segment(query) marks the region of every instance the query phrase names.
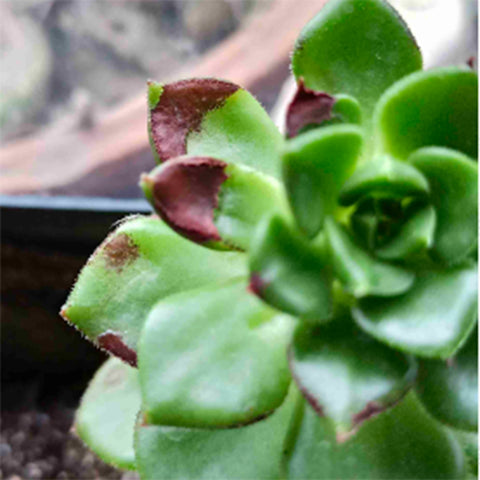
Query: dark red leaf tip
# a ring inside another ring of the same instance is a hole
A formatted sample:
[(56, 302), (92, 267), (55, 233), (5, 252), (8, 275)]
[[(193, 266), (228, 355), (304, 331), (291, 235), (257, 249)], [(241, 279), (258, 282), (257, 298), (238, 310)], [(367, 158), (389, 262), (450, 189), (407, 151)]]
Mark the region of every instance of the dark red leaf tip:
[(150, 122), (153, 141), (160, 159), (163, 161), (186, 154), (186, 141), (188, 133), (198, 130), (206, 113), (221, 106), (227, 98), (237, 91), (240, 87), (232, 83), (214, 79), (189, 79), (165, 85), (159, 100), (154, 109), (150, 110)]
[(300, 79), (298, 84), (296, 93), (287, 109), (286, 118), (286, 129), (287, 137), (290, 138), (297, 136), (301, 129), (309, 125), (320, 125), (331, 118), (332, 109), (336, 98), (323, 92), (316, 91), (309, 89), (304, 86), (303, 80)]
[(66, 321), (70, 323), (70, 319), (68, 317), (67, 312), (67, 308), (65, 304), (61, 309), (60, 312), (60, 316)]
[(352, 416), (352, 423), (354, 427), (355, 427), (374, 416), (384, 411), (386, 407), (385, 405), (380, 405), (379, 403), (371, 401), (367, 403), (364, 409), (357, 413)]
[(250, 281), (248, 287), (248, 291), (256, 295), (261, 298), (266, 287), (267, 287), (267, 283), (264, 281), (260, 275), (256, 273), (252, 273), (250, 277)]
[(98, 346), (103, 349), (116, 356), (123, 360), (135, 368), (137, 365), (137, 356), (136, 352), (125, 344), (120, 334), (113, 332), (105, 332), (97, 337)]
[(152, 189), (152, 200), (154, 208), (163, 219), (177, 232), (195, 242), (202, 243), (222, 240), (214, 223), (214, 211), (218, 206), (218, 197), (221, 184), (228, 178), (225, 172), (227, 164), (220, 160), (208, 157), (182, 157), (169, 161), (158, 173), (148, 178)]
[(288, 363), (291, 374), (293, 379), (301, 393), (305, 399), (320, 417), (324, 417), (325, 413), (323, 408), (318, 401), (307, 389), (301, 382), (297, 375), (296, 375), (294, 366), (293, 349), (294, 348), (292, 344), (290, 344), (287, 354)]

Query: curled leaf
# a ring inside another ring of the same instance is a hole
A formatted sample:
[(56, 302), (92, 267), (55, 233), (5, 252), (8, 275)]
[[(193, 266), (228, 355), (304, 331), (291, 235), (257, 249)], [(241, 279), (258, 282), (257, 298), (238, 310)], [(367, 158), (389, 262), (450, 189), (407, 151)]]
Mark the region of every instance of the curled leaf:
[(429, 186), (425, 177), (416, 169), (410, 165), (403, 162), (397, 161), (388, 156), (381, 156), (372, 161), (363, 165), (346, 181), (341, 190), (339, 198), (340, 203), (345, 206), (354, 204), (362, 198), (366, 196), (373, 196), (385, 198), (399, 198), (415, 196), (426, 197), (429, 192)]
[(359, 326), (377, 339), (403, 351), (422, 357), (446, 359), (454, 354), (462, 345), (476, 323), (477, 297), (477, 277), (476, 264), (466, 267), (441, 271), (427, 271), (419, 274), (415, 286), (403, 295), (389, 299), (372, 298), (362, 300), (357, 307), (353, 309), (353, 315)]
[(265, 219), (258, 227), (255, 238), (250, 251), (250, 289), (264, 301), (276, 308), (308, 320), (319, 321), (331, 317), (332, 309), (331, 274), (327, 259), (325, 248), (320, 245), (314, 246), (292, 229), (278, 216), (272, 216)]
[(298, 225), (305, 234), (311, 237), (318, 233), (322, 226), (326, 216), (334, 214), (338, 210), (337, 197), (344, 182), (353, 171), (362, 146), (362, 135), (360, 127), (346, 124), (329, 126), (307, 132), (291, 140), (287, 144), (283, 157), (283, 176), (290, 203)]
[(428, 180), (431, 191), (431, 200), (436, 211), (437, 221), (434, 239), (433, 252), (439, 259), (448, 264), (456, 264), (465, 259), (475, 248), (477, 244), (478, 226), (478, 166), (473, 160), (462, 154), (445, 148), (433, 147), (427, 147), (417, 151), (409, 158), (409, 162), (422, 172)]
[(375, 114), (375, 123), (378, 137), (385, 151), (398, 158), (405, 159), (416, 150), (423, 147), (434, 146), (445, 147), (457, 150), (473, 158), (477, 157), (478, 120), (477, 116), (478, 80), (477, 74), (469, 69), (462, 69), (455, 66), (414, 73), (401, 80), (386, 91), (378, 103)]
[(415, 277), (413, 273), (400, 267), (388, 264), (375, 258), (358, 246), (346, 231), (331, 218), (327, 218), (325, 228), (327, 239), (331, 253), (335, 274), (340, 280), (344, 287), (356, 297), (360, 298), (371, 295), (386, 296), (394, 296), (406, 292), (413, 284)]
[(436, 224), (436, 216), (434, 208), (430, 205), (418, 208), (401, 227), (397, 235), (375, 250), (375, 254), (382, 259), (407, 259), (418, 253), (424, 251), (432, 246)]
[(361, 423), (380, 413), (403, 397), (411, 385), (416, 373), (416, 365), (411, 359), (375, 341), (351, 325), (351, 319), (338, 319), (326, 325), (312, 326), (301, 324), (296, 329), (290, 352), (290, 366), (294, 379), (307, 400), (318, 413), (327, 417), (334, 422), (336, 432), (341, 436), (358, 428)]

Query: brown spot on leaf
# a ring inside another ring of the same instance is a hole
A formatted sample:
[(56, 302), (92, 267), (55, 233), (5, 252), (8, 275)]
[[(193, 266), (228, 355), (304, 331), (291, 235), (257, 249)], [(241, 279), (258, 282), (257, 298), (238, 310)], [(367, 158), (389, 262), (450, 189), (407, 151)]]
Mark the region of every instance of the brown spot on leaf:
[(221, 241), (220, 236), (214, 222), (214, 210), (218, 205), (218, 197), (220, 186), (228, 177), (225, 172), (227, 164), (223, 161), (207, 157), (181, 157), (170, 161), (162, 167), (160, 171), (153, 176), (143, 177), (142, 181), (147, 183), (152, 190), (152, 200), (154, 208), (163, 219), (177, 232), (195, 242), (202, 243), (209, 241)]
[(297, 91), (294, 97), (288, 107), (286, 117), (286, 123), (287, 137), (290, 138), (297, 136), (301, 129), (310, 125), (320, 125), (331, 118), (332, 109), (335, 102), (335, 98), (323, 92), (316, 91), (306, 88), (301, 79), (298, 84)]
[(221, 106), (227, 98), (237, 91), (239, 87), (233, 83), (212, 79), (189, 79), (166, 85), (155, 108), (150, 111), (150, 124), (154, 144), (161, 161), (186, 154), (186, 139), (189, 132), (198, 130), (206, 113)]
[(123, 267), (135, 259), (139, 256), (138, 247), (128, 235), (122, 233), (118, 234), (115, 234), (107, 240), (103, 248), (104, 256), (108, 267), (121, 271)]
[(126, 345), (123, 340), (120, 334), (112, 332), (105, 332), (97, 337), (97, 340), (99, 347), (118, 357), (134, 367), (138, 366), (137, 365), (137, 356), (136, 352)]

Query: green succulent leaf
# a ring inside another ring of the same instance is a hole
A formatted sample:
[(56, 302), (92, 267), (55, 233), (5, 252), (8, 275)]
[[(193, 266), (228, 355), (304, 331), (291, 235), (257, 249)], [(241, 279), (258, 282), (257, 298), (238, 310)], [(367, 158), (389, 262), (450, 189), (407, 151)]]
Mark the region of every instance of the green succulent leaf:
[(226, 101), (222, 107), (208, 112), (203, 120), (199, 130), (191, 132), (187, 140), (187, 153), (194, 155), (211, 156), (224, 159), (231, 163), (242, 164), (274, 177), (281, 178), (281, 168), (279, 160), (284, 140), (278, 129), (257, 100), (247, 91), (241, 89)]
[(380, 413), (403, 397), (412, 384), (416, 373), (416, 365), (412, 359), (379, 343), (353, 326), (350, 318), (335, 320), (327, 325), (315, 326), (300, 324), (296, 329), (290, 353), (290, 366), (293, 377), (308, 401), (319, 414), (327, 417), (334, 422), (336, 432), (341, 435), (358, 428), (361, 423)]
[(281, 404), (287, 392), (290, 380), (285, 351), (291, 336), (292, 319), (275, 311), (261, 302), (247, 291), (247, 286), (242, 279), (225, 285), (218, 285), (171, 297), (157, 304), (150, 314), (143, 330), (139, 344), (139, 365), (143, 407), (148, 424), (205, 428), (212, 427), (231, 427), (250, 423), (272, 412)]
[(379, 340), (403, 351), (427, 358), (440, 358), (445, 359), (453, 355), (461, 346), (476, 323), (477, 299), (477, 273), (476, 264), (466, 267), (442, 271), (430, 271), (419, 273), (414, 287), (405, 294), (391, 299), (371, 298), (362, 300), (357, 307), (353, 309), (353, 316), (361, 328)]
[(430, 248), (433, 244), (436, 222), (436, 216), (434, 208), (430, 205), (418, 208), (401, 227), (400, 231), (389, 241), (375, 250), (375, 254), (380, 258), (389, 260), (406, 259), (410, 258)]
[(362, 146), (362, 133), (359, 127), (346, 124), (329, 126), (307, 132), (302, 134), (288, 142), (283, 157), (283, 176), (290, 203), (299, 228), (307, 235), (311, 237), (318, 233), (322, 226), (326, 216), (333, 214), (338, 210), (337, 199), (340, 189), (345, 181), (353, 171)]
[(263, 217), (274, 212), (285, 214), (289, 211), (283, 188), (276, 180), (253, 170), (235, 165), (229, 165), (225, 171), (228, 177), (220, 189), (218, 206), (215, 211), (214, 220), (222, 239), (229, 245), (234, 245), (247, 251), (254, 235), (254, 230)]
[(448, 67), (415, 73), (403, 79), (388, 89), (379, 101), (375, 114), (375, 122), (379, 141), (383, 144), (383, 149), (397, 158), (405, 159), (416, 150), (422, 147), (431, 146), (448, 147), (477, 159), (477, 144), (478, 122), (477, 116), (478, 88), (478, 76), (472, 70), (455, 67)]
[(345, 94), (339, 94), (335, 96), (335, 102), (332, 108), (332, 123), (339, 123), (362, 124), (362, 113), (361, 108), (359, 102), (355, 98)]
[(400, 267), (385, 263), (375, 258), (358, 246), (344, 229), (331, 218), (327, 218), (325, 225), (326, 236), (331, 254), (335, 273), (345, 288), (357, 298), (373, 295), (384, 296), (393, 296), (406, 292), (412, 285), (415, 278), (414, 274)]
[(341, 190), (339, 198), (339, 202), (343, 205), (347, 206), (355, 203), (364, 197), (369, 196), (385, 198), (426, 197), (429, 192), (429, 186), (427, 181), (423, 175), (415, 168), (408, 164), (396, 160), (387, 155), (383, 155), (370, 162), (364, 164), (346, 181)]
[(467, 462), (469, 471), (466, 480), (473, 480), (477, 479), (478, 475), (478, 432), (467, 432), (467, 431), (451, 429), (452, 433), (454, 434), (461, 446), (464, 452)]
[(465, 463), (463, 454), (456, 438), (424, 412), (420, 404), (413, 394), (409, 394), (399, 404), (366, 422), (355, 436), (337, 444), (333, 422), (325, 417), (321, 417), (305, 402), (298, 406), (296, 421), (292, 426), (287, 445), (287, 471), (289, 479), (342, 480), (367, 479), (371, 480), (398, 479), (439, 479), (463, 479), (465, 474)]
[(475, 329), (470, 336), (469, 340), (456, 355), (446, 361), (430, 360), (422, 360), (419, 364), (419, 374), (417, 382), (417, 392), (426, 409), (437, 419), (455, 428), (476, 431), (478, 427), (478, 333)]
[(138, 217), (126, 218), (116, 229), (97, 249), (81, 272), (74, 288), (62, 310), (63, 317), (78, 328), (94, 343), (134, 365), (136, 361), (136, 348), (141, 329), (151, 308), (161, 299), (169, 295), (212, 283), (230, 279), (245, 273), (245, 259), (241, 253), (219, 252), (206, 249), (180, 237), (156, 217)]
[[(385, 218), (381, 206), (385, 202), (380, 199), (378, 200), (374, 198), (365, 198), (359, 202), (352, 211), (349, 221), (351, 229), (356, 241), (368, 250), (373, 251), (377, 245), (378, 241), (378, 235), (381, 223)], [(392, 200), (386, 200), (390, 202)]]
[(320, 244), (313, 245), (293, 229), (279, 216), (272, 216), (264, 219), (258, 228), (250, 252), (250, 289), (263, 300), (274, 307), (285, 312), (310, 320), (317, 321), (329, 318), (332, 313), (331, 275), (325, 247)]
[(160, 216), (176, 231), (193, 241), (213, 248), (247, 250), (256, 225), (264, 215), (272, 211), (287, 212), (288, 208), (282, 187), (276, 179), (244, 166), (233, 164), (209, 157), (182, 156), (171, 160), (155, 168), (151, 173), (141, 175), (141, 185), (147, 198)]
[(398, 15), (387, 3), (379, 0), (334, 0), (327, 3), (316, 17), (311, 20), (302, 31), (297, 41), (292, 58), (293, 73), (297, 79), (303, 79), (306, 87), (332, 95), (340, 93), (350, 95), (358, 99), (366, 114), (370, 115), (377, 100), (386, 88), (407, 74), (420, 69), (422, 65), (421, 54), (410, 32)]
[(433, 251), (436, 257), (448, 264), (458, 263), (465, 259), (475, 248), (477, 244), (478, 224), (478, 166), (473, 160), (462, 154), (445, 148), (433, 147), (428, 147), (416, 151), (408, 160), (423, 173), (428, 180), (431, 190), (431, 200), (435, 208), (437, 216), (437, 226), (435, 232)]
[(138, 379), (138, 371), (113, 356), (103, 364), (92, 379), (82, 398), (76, 414), (74, 427), (76, 432), (85, 443), (104, 461), (124, 469), (135, 470), (134, 431), (137, 415), (140, 410), (141, 400)]
[(162, 478), (172, 480), (216, 480), (235, 479), (276, 480), (282, 476), (280, 470), (283, 451), (283, 445), (296, 399), (295, 392), (290, 392), (283, 404), (271, 416), (254, 424), (242, 428), (205, 430), (143, 425), (138, 427), (136, 433), (136, 455), (139, 473), (142, 479)]
[(260, 104), (246, 91), (233, 83), (209, 78), (202, 78), (181, 81), (165, 85), (149, 83), (149, 133), (154, 153), (162, 162), (186, 154), (196, 156), (211, 157), (223, 159), (229, 163), (243, 164), (273, 176), (280, 176), (279, 154), (283, 146), (283, 137)]

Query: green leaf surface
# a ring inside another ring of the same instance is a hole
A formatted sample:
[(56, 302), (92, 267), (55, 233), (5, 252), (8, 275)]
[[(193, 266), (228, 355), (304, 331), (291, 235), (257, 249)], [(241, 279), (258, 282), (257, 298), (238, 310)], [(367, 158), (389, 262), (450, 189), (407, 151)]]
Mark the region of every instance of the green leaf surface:
[(461, 446), (465, 454), (468, 466), (469, 474), (466, 478), (469, 480), (473, 480), (477, 479), (478, 475), (478, 455), (479, 451), (478, 446), (478, 432), (469, 432), (461, 430), (450, 429), (457, 439)]
[(413, 287), (404, 295), (389, 299), (373, 298), (362, 300), (357, 307), (353, 309), (353, 315), (360, 327), (379, 340), (404, 351), (421, 357), (446, 359), (455, 353), (465, 340), (476, 323), (477, 299), (477, 273), (476, 264), (467, 267), (443, 271), (420, 272)]
[(187, 138), (187, 153), (191, 155), (209, 156), (223, 159), (229, 163), (241, 164), (280, 179), (280, 164), (279, 160), (284, 141), (282, 136), (276, 126), (262, 107), (252, 95), (243, 89), (239, 89), (219, 108), (209, 111), (205, 116), (198, 130), (192, 131)]
[[(137, 341), (149, 311), (159, 300), (169, 295), (232, 278), (245, 273), (245, 262), (243, 254), (213, 251), (194, 244), (182, 238), (156, 217), (143, 217), (139, 216), (124, 220), (96, 251), (82, 270), (74, 288), (62, 310), (64, 318), (75, 325), (91, 340), (134, 364)], [(101, 338), (108, 340), (101, 343)]]
[(419, 364), (419, 375), (417, 381), (417, 392), (426, 409), (437, 419), (455, 428), (474, 431), (478, 429), (478, 332), (474, 329), (468, 341), (456, 355), (446, 361), (430, 360), (421, 360)]
[(209, 430), (189, 429), (148, 425), (140, 426), (136, 432), (136, 449), (138, 469), (143, 480), (153, 479), (184, 480), (223, 480), (227, 479), (244, 480), (276, 480), (282, 476), (280, 471), (283, 452), (283, 445), (296, 398), (292, 391), (287, 397), (282, 406), (269, 417), (254, 424), (242, 428)]
[(327, 3), (318, 14), (303, 29), (297, 41), (292, 58), (292, 66), (295, 77), (303, 80), (308, 88), (334, 95), (340, 93), (351, 95), (359, 101), (368, 117), (379, 97), (385, 89), (402, 77), (422, 67), (421, 55), (413, 37), (396, 12), (385, 2), (378, 0), (334, 0)]
[(407, 259), (430, 248), (433, 244), (434, 235), (436, 224), (436, 216), (434, 208), (429, 204), (413, 213), (411, 217), (404, 223), (396, 236), (379, 248), (375, 249), (375, 254), (382, 259)]
[(357, 298), (365, 297), (369, 295), (388, 296), (398, 295), (406, 291), (412, 286), (415, 277), (413, 273), (399, 267), (385, 263), (373, 257), (357, 245), (345, 230), (331, 218), (327, 218), (325, 225), (327, 239), (331, 253), (335, 273), (345, 288)]
[(83, 396), (75, 418), (75, 430), (80, 437), (103, 461), (124, 469), (135, 470), (134, 431), (137, 415), (140, 409), (141, 401), (138, 379), (138, 371), (115, 357), (112, 357), (102, 365), (93, 378)]
[(287, 478), (307, 480), (364, 480), (407, 479), (444, 480), (463, 479), (465, 474), (465, 462), (463, 453), (455, 437), (425, 413), (420, 404), (413, 394), (409, 394), (401, 403), (366, 422), (356, 434), (342, 443), (337, 443), (333, 423), (324, 417), (319, 417), (311, 407), (305, 403), (299, 405), (295, 422), (291, 429), (287, 446)]
[(476, 163), (465, 155), (448, 149), (435, 147), (428, 147), (416, 151), (408, 160), (423, 173), (428, 180), (431, 190), (431, 200), (435, 208), (437, 216), (437, 224), (434, 241), (433, 252), (437, 257), (446, 263), (452, 264), (460, 262), (470, 254), (477, 244), (478, 226), (478, 168)]
[(399, 198), (416, 196), (425, 197), (429, 191), (429, 186), (427, 181), (423, 175), (416, 169), (410, 165), (396, 160), (386, 155), (383, 155), (370, 162), (366, 163), (356, 170), (354, 174), (346, 181), (341, 190), (339, 198), (340, 203), (345, 206), (354, 204), (362, 198), (366, 196), (370, 196), (386, 198)]
[(326, 216), (334, 213), (338, 209), (337, 200), (340, 189), (345, 181), (353, 171), (362, 146), (362, 134), (360, 129), (353, 125), (333, 125), (306, 132), (296, 137), (288, 142), (283, 157), (283, 176), (292, 209), (299, 227), (305, 234), (311, 237), (318, 233), (322, 226)]
[(288, 207), (283, 188), (280, 183), (271, 177), (262, 174), (257, 171), (238, 165), (228, 165), (225, 171), (228, 177), (221, 187), (219, 194), (218, 205), (214, 213), (214, 222), (224, 243), (248, 251), (256, 227), (263, 217), (273, 212), (284, 213), (288, 212)]
[(321, 245), (312, 245), (305, 238), (295, 231), (279, 216), (273, 216), (264, 219), (258, 228), (250, 249), (250, 287), (261, 299), (278, 309), (305, 319), (315, 321), (327, 319), (332, 314), (331, 274), (326, 253), (326, 248)]
[(228, 427), (250, 423), (271, 412), (281, 404), (287, 392), (290, 379), (286, 356), (286, 348), (291, 336), (292, 319), (273, 310), (247, 291), (247, 286), (242, 279), (225, 285), (217, 285), (174, 296), (158, 303), (150, 313), (139, 342), (139, 365), (143, 407), (149, 424), (191, 427)]
[(345, 94), (339, 94), (335, 96), (335, 102), (332, 107), (332, 111), (331, 114), (333, 122), (356, 124), (360, 125), (362, 122), (362, 113), (361, 108), (359, 102), (355, 98)]
[(371, 338), (353, 326), (350, 318), (335, 320), (327, 325), (315, 326), (300, 324), (296, 329), (290, 353), (290, 366), (293, 377), (306, 398), (315, 410), (333, 421), (337, 433), (344, 433), (356, 429), (360, 424), (381, 412), (399, 400), (411, 386), (416, 373), (415, 362), (399, 352), (392, 350)]
[(455, 67), (448, 67), (415, 73), (396, 83), (382, 96), (376, 108), (375, 117), (378, 139), (383, 145), (383, 149), (398, 158), (405, 159), (416, 150), (422, 147), (431, 146), (447, 147), (459, 151), (474, 158), (477, 158), (477, 149), (478, 121), (477, 117), (478, 79), (474, 70)]

